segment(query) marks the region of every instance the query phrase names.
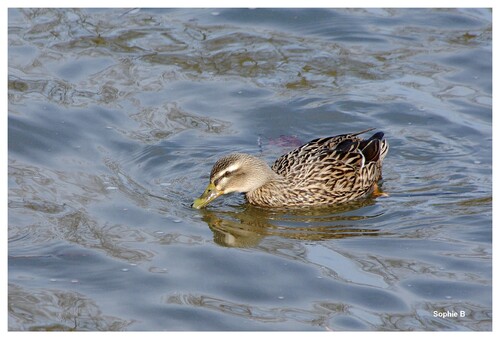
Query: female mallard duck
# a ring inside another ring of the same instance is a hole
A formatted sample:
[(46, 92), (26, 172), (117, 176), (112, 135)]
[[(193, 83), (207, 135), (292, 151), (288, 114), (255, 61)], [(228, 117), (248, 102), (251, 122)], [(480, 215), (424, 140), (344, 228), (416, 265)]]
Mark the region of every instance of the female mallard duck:
[(381, 178), (382, 162), (387, 153), (389, 147), (383, 132), (376, 133), (368, 139), (363, 139), (357, 136), (374, 129), (372, 128), (360, 132), (316, 139), (309, 142), (277, 159), (271, 168), (262, 159), (246, 154), (236, 153), (225, 156), (216, 162), (210, 174), (210, 183), (201, 197), (195, 200), (191, 206), (198, 209), (205, 206), (220, 195), (235, 192), (245, 193), (249, 203), (264, 207), (291, 207), (332, 205), (349, 201), (369, 195), (377, 188), (377, 183)]

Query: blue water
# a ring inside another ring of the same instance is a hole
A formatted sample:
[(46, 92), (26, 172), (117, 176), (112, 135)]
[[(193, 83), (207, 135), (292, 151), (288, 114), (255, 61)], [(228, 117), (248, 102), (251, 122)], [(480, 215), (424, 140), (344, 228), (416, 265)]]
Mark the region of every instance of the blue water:
[[(8, 325), (10, 330), (245, 330), (356, 331), (360, 330), (491, 331), (492, 325), (492, 22), (490, 9), (21, 9), (9, 9), (8, 175), (9, 251)], [(213, 163), (223, 154), (237, 151), (261, 156), (270, 163), (280, 155), (316, 137), (359, 131), (371, 127), (384, 132), (390, 145), (381, 186), (387, 196), (329, 208), (305, 210), (270, 210), (249, 206), (241, 195), (222, 196), (204, 210), (191, 210), (190, 203), (203, 192)], [(454, 317), (434, 316), (448, 311), (460, 314)]]

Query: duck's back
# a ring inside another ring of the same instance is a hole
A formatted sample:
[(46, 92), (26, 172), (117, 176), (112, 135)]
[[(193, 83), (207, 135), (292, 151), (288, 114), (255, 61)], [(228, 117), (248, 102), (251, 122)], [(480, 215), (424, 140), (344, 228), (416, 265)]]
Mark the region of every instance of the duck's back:
[(382, 162), (388, 150), (388, 143), (383, 138), (384, 134), (380, 131), (368, 139), (363, 139), (357, 136), (372, 129), (356, 133), (339, 135), (332, 137), (315, 139), (292, 151), (280, 157), (272, 166), (272, 170), (284, 177), (291, 184), (290, 188), (301, 192), (302, 199), (324, 203), (337, 203), (352, 200), (371, 192), (375, 183), (381, 178), (381, 170)]

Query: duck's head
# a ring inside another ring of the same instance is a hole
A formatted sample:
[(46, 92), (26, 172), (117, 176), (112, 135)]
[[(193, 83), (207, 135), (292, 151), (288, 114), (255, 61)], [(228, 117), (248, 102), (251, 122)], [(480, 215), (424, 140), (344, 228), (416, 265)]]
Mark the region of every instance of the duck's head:
[(198, 209), (204, 207), (220, 195), (235, 192), (241, 192), (243, 193), (250, 192), (262, 186), (277, 176), (264, 161), (256, 157), (246, 154), (238, 153), (234, 153), (219, 159), (213, 166), (210, 176), (210, 183), (204, 192), (199, 198), (194, 200), (192, 207)]

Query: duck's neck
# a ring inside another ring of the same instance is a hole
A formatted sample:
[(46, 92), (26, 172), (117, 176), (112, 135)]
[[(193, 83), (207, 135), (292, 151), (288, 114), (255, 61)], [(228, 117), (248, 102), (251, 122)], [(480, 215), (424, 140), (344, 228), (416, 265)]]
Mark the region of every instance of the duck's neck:
[(285, 198), (286, 193), (289, 189), (289, 184), (285, 178), (273, 172), (273, 176), (263, 185), (253, 190), (246, 193), (247, 200), (252, 204), (255, 205), (271, 207), (276, 207), (285, 206), (287, 201)]

